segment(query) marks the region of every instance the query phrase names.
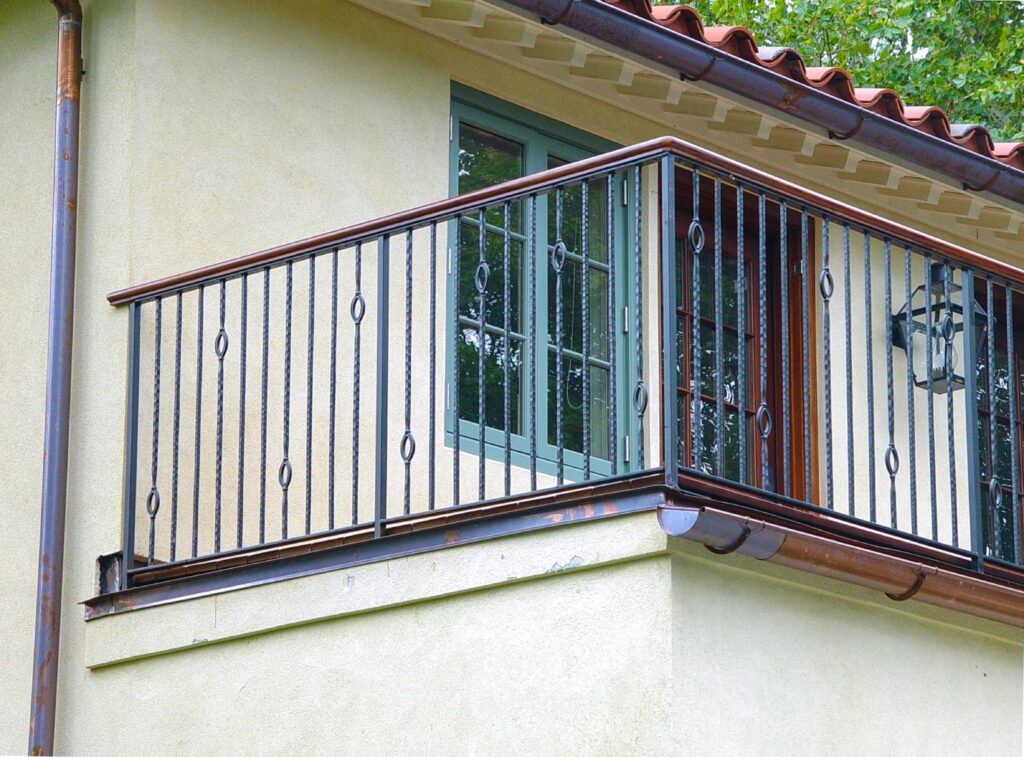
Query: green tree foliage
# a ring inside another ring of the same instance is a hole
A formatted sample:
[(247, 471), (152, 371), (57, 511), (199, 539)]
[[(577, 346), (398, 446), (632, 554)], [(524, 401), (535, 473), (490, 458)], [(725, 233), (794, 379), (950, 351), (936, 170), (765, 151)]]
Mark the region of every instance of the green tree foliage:
[[(978, 123), (990, 128), (996, 141), (1024, 141), (1024, 0), (716, 0), (691, 2), (700, 13), (706, 25), (743, 25), (753, 32), (760, 46), (789, 46), (800, 52), (809, 66), (840, 66), (851, 73), (858, 87), (888, 87), (899, 93), (906, 105), (936, 105), (945, 110), (953, 123)], [(654, 4), (677, 4), (662, 0)]]

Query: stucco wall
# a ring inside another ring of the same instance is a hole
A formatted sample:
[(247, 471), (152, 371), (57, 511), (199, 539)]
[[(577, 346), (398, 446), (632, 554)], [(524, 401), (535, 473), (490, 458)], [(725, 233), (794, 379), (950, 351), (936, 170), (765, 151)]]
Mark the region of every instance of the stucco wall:
[[(670, 727), (686, 710), (666, 710), (666, 649), (671, 646), (677, 677), (690, 667), (708, 692), (729, 658), (697, 655), (681, 646), (688, 627), (732, 649), (764, 594), (760, 588), (736, 590), (707, 571), (685, 582), (665, 557), (613, 567), (595, 559), (592, 572), (497, 588), (459, 598), (432, 597), (429, 604), (384, 610), (95, 670), (88, 668), (98, 646), (115, 644), (117, 633), (87, 629), (77, 602), (96, 594), (96, 556), (119, 548), (125, 316), (103, 301), (111, 290), (438, 199), (448, 192), (448, 99), (453, 78), (624, 144), (665, 133), (666, 129), (342, 2), (180, 2), (93, 0), (86, 7), (76, 338), (58, 748), (62, 752), (297, 750), (319, 743), (400, 752), (422, 743), (432, 751), (501, 752), (513, 746), (617, 752), (665, 752)], [(0, 623), (0, 753), (21, 751), (26, 735), (36, 544), (48, 258), (53, 72), (53, 17), (47, 4), (16, 3), (0, 8), (0, 92), (19, 106), (0, 110), (0, 198), (11, 219), (0, 225), (0, 247), (9, 260), (0, 295), (5, 346), (0, 367), (0, 437), (11, 461), (0, 494), (6, 521), (0, 539), (5, 566), (0, 592), (8, 601)], [(989, 753), (1020, 751), (1020, 648), (1004, 641), (979, 644), (973, 631), (923, 632), (918, 621), (879, 621), (879, 608), (855, 602), (816, 603), (773, 585), (774, 635), (805, 639), (818, 660), (840, 636), (846, 649), (871, 650), (870, 680), (885, 686), (901, 657), (931, 653), (951, 678), (933, 680), (904, 665), (901, 680), (921, 693), (942, 688), (957, 702), (953, 676), (987, 664), (1005, 692), (1000, 704), (1010, 728)], [(130, 615), (132, 635), (192, 632), (188, 616), (144, 611)], [(853, 697), (851, 708), (879, 727), (889, 722), (874, 701)], [(235, 618), (256, 617), (267, 595), (256, 591), (240, 599)], [(789, 675), (761, 694), (767, 699), (793, 697), (797, 682)], [(934, 719), (934, 709), (908, 697), (908, 718)], [(985, 721), (990, 700), (970, 698), (975, 723)], [(573, 559), (563, 545), (550, 550), (552, 566)], [(819, 671), (814, 691), (828, 697), (832, 680)], [(703, 693), (691, 706), (710, 713), (716, 698)], [(762, 634), (754, 648), (765, 659), (776, 649)], [(825, 753), (845, 750), (823, 736), (817, 743)], [(469, 571), (455, 556), (446, 571)], [(766, 735), (762, 752), (783, 748)], [(820, 722), (824, 732), (839, 726), (834, 717)], [(700, 610), (678, 616), (687, 601)], [(828, 631), (805, 638), (807, 626)]]

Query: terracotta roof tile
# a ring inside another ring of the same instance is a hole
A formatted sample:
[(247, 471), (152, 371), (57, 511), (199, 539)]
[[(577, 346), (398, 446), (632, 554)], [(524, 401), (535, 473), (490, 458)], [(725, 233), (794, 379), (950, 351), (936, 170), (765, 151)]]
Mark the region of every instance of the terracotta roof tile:
[(795, 50), (785, 47), (759, 47), (752, 33), (742, 26), (715, 26), (705, 27), (698, 12), (688, 5), (652, 6), (650, 0), (603, 0), (605, 2), (742, 59), (762, 66), (803, 84), (809, 85), (877, 114), (905, 124), (976, 153), (998, 160), (1018, 169), (1024, 170), (1024, 143), (994, 143), (991, 134), (984, 126), (973, 124), (951, 124), (948, 117), (941, 108), (925, 105), (907, 106), (893, 89), (855, 87), (849, 73), (838, 67), (807, 67), (801, 55)]

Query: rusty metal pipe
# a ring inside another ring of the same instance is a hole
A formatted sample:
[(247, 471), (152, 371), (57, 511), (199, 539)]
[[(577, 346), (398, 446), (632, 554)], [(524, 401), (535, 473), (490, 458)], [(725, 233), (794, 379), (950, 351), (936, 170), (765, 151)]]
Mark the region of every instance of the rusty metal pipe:
[(40, 534), (32, 687), (28, 754), (53, 754), (58, 672), (66, 501), (75, 268), (78, 176), (82, 9), (78, 0), (52, 0), (58, 15), (54, 174), (49, 315)]
[(888, 118), (869, 112), (859, 106), (683, 35), (600, 0), (501, 0), (506, 4), (538, 16), (547, 23), (564, 25), (596, 40), (616, 47), (678, 72), (684, 79), (704, 81), (776, 109), (781, 109), (830, 132), (951, 177), (968, 188), (986, 191), (1024, 205), (1024, 172)]

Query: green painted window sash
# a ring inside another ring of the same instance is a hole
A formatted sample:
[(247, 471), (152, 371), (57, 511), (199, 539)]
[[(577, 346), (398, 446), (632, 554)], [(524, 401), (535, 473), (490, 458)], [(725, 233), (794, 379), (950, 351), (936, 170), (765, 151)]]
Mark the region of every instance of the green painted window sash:
[[(452, 126), (449, 153), (450, 195), (458, 194), (458, 163), (459, 125), (464, 122), (523, 144), (525, 173), (532, 174), (546, 169), (549, 154), (571, 162), (615, 149), (618, 145), (453, 82), (451, 105)], [(609, 253), (609, 264), (615, 266), (616, 409), (618, 430), (617, 451), (619, 474), (636, 469), (637, 451), (637, 421), (630, 400), (630, 389), (636, 382), (635, 348), (623, 327), (623, 310), (630, 293), (631, 258), (628, 254), (636, 234), (630, 222), (635, 204), (632, 178), (617, 173), (615, 180), (616, 241)], [(548, 395), (549, 352), (553, 362), (553, 349), (548, 342), (548, 277), (551, 272), (547, 257), (547, 200), (539, 195), (537, 203), (537, 311), (536, 390), (537, 418), (530, 418), (527, 407), (529, 366), (524, 364), (519, 397), (523, 434), (511, 434), (511, 465), (517, 468), (529, 469), (529, 423), (537, 422), (537, 469), (539, 474), (555, 476), (557, 448), (548, 442), (548, 402), (555, 400)], [(450, 265), (446, 273), (446, 383), (445, 444), (453, 448), (455, 423), (453, 385), (455, 345), (452, 341), (455, 280)], [(463, 419), (459, 421), (460, 449), (472, 455), (479, 452), (479, 423)], [(484, 436), (485, 458), (504, 462), (504, 429), (487, 427)], [(583, 453), (566, 448), (564, 452), (564, 473), (567, 481), (582, 481)], [(521, 275), (521, 327), (525, 327), (529, 315), (526, 276), (530, 251), (524, 244)], [(611, 475), (611, 462), (591, 455), (591, 479)], [(455, 255), (455, 221), (449, 224), (448, 255)], [(624, 441), (629, 436), (628, 464)]]

